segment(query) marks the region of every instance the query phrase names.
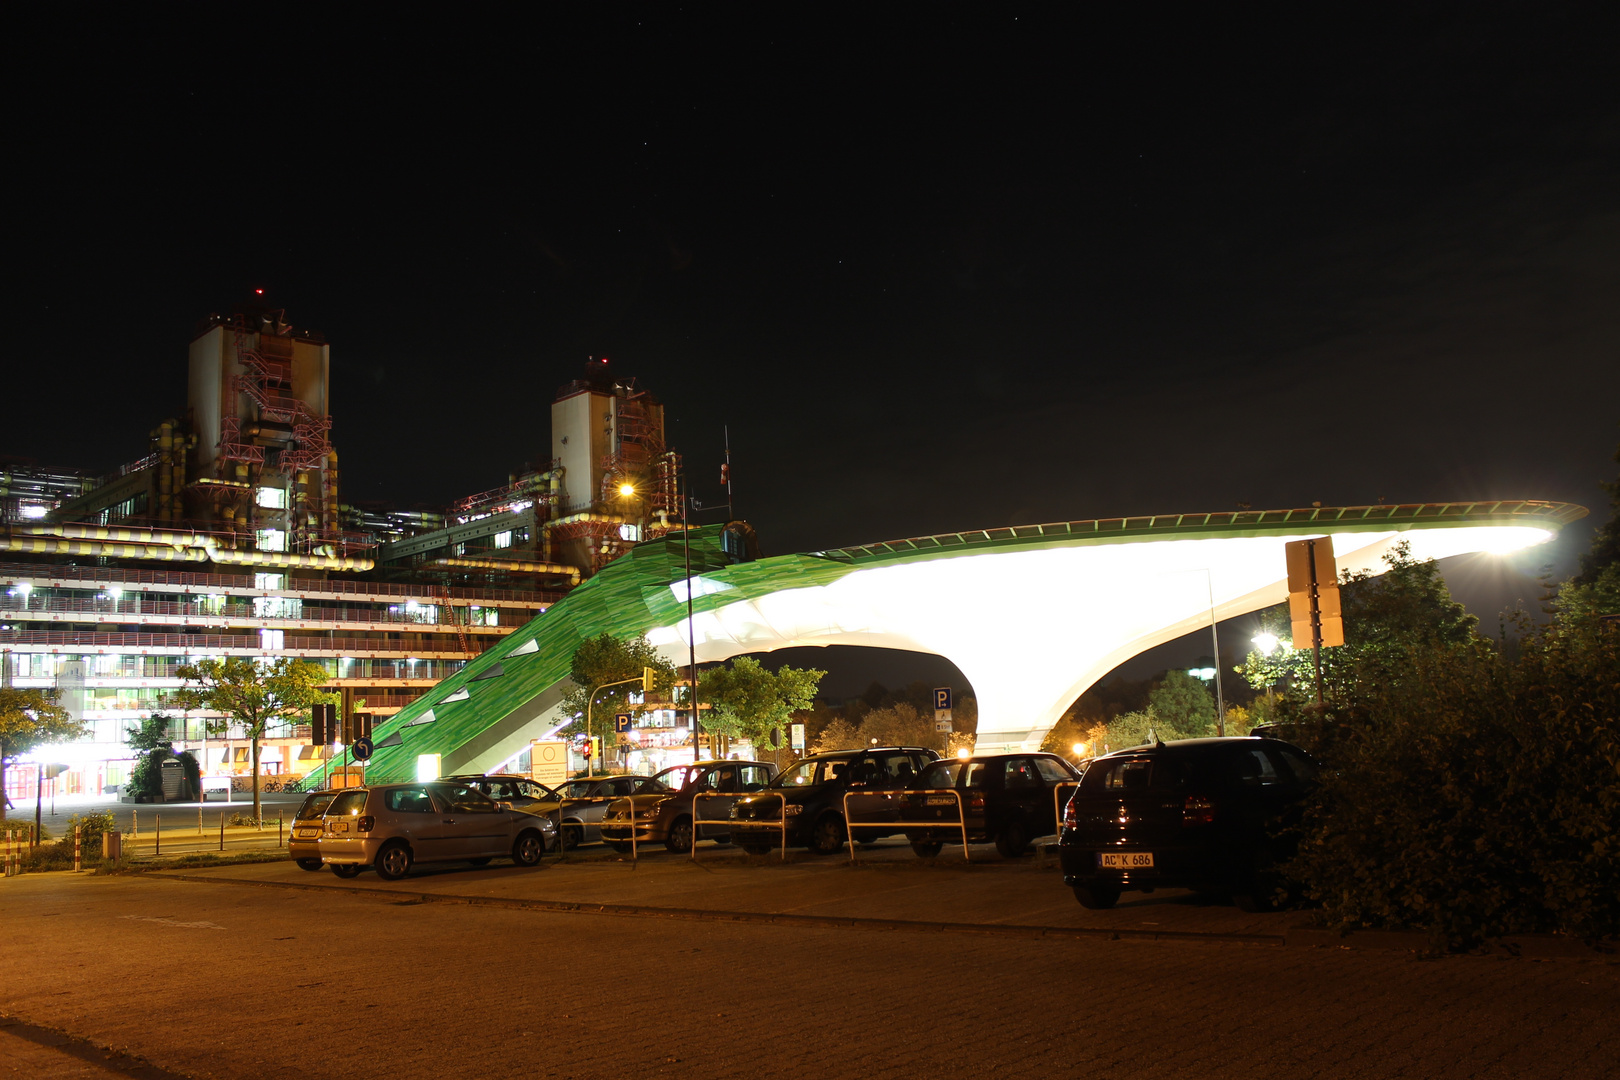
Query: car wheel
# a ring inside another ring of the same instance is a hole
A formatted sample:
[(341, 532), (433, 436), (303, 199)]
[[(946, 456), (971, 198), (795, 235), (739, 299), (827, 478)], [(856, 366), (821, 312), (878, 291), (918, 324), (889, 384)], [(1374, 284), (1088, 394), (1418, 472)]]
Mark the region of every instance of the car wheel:
[(1119, 899), (1120, 891), (1117, 887), (1100, 883), (1087, 886), (1077, 885), (1073, 886), (1074, 895), (1081, 906), (1089, 910), (1105, 910), (1113, 908)]
[(362, 871), (363, 867), (357, 864), (332, 864), (331, 867), (333, 873), (340, 878), (345, 879), (351, 879), (357, 876)]
[(999, 854), (1004, 858), (1012, 859), (1024, 855), (1028, 849), (1028, 834), (1020, 821), (1013, 821), (1006, 825), (996, 839), (996, 847)]
[(769, 853), (774, 849), (771, 845), (746, 842), (739, 845), (748, 855), (764, 855)]
[(818, 854), (829, 855), (838, 852), (845, 844), (847, 835), (842, 819), (836, 814), (827, 814), (818, 820), (811, 832), (809, 843), (810, 850)]
[(403, 841), (394, 840), (386, 843), (376, 857), (374, 868), (380, 878), (391, 881), (403, 878), (409, 871), (413, 862), (413, 857), (409, 847)]
[(565, 825), (562, 831), (563, 842), (567, 848), (577, 849), (584, 844), (585, 831), (582, 825), (570, 823)]
[(532, 867), (540, 864), (545, 848), (543, 837), (537, 832), (528, 830), (520, 834), (514, 844), (512, 858), (515, 864), (526, 867)]
[(665, 846), (671, 852), (679, 854), (690, 853), (693, 841), (693, 826), (690, 817), (680, 817), (671, 826), (666, 837)]
[(313, 872), (321, 870), (323, 865), (322, 861), (317, 858), (296, 859), (296, 864), (300, 869)]
[(943, 848), (943, 843), (938, 841), (911, 841), (911, 848), (918, 857), (929, 858), (938, 856)]

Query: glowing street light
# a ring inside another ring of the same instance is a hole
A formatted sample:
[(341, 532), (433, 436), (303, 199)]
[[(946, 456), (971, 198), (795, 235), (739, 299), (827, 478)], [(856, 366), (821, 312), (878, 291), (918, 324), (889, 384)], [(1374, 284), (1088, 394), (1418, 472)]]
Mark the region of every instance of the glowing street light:
[(1077, 758), (1086, 756), (1089, 748), (1087, 742), (1078, 742), (1073, 745), (1072, 749), (1074, 754)]
[(629, 497), (635, 494), (635, 487), (630, 483), (626, 482), (619, 485), (618, 492), (621, 497)]
[(1254, 636), (1251, 640), (1261, 654), (1269, 658), (1277, 649), (1281, 643), (1278, 636), (1269, 632), (1263, 632)]

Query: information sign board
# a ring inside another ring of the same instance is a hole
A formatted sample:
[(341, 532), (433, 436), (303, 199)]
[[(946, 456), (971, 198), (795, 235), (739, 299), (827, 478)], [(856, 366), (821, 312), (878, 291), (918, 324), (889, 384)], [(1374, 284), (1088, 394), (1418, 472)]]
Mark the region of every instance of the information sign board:
[(531, 757), (530, 776), (534, 781), (554, 787), (566, 781), (568, 777), (568, 766), (567, 743), (562, 740), (532, 740), (531, 745)]

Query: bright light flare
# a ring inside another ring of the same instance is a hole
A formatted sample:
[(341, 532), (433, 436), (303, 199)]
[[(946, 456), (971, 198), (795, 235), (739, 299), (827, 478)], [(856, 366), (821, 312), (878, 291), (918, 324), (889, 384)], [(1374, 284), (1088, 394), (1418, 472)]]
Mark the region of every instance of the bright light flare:
[(1088, 743), (1084, 742), (1076, 742), (1072, 748), (1073, 752), (1076, 757), (1085, 757), (1089, 749)]
[(633, 485), (629, 483), (622, 483), (617, 490), (621, 497), (628, 497), (635, 494), (635, 489)]
[(1281, 643), (1280, 637), (1269, 632), (1263, 632), (1252, 637), (1252, 642), (1263, 656), (1270, 657), (1277, 649)]
[(1490, 530), (1480, 549), (1493, 554), (1507, 554), (1551, 540), (1554, 534), (1546, 530), (1530, 527), (1501, 527)]
[(957, 750), (956, 755), (959, 760), (967, 760), (971, 755), (970, 750), (966, 747), (962, 747)]

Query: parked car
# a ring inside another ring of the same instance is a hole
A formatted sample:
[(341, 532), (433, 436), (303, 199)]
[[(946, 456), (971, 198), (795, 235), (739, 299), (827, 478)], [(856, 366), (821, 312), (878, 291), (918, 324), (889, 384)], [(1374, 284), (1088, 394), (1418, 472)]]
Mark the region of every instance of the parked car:
[(561, 801), (561, 817), (564, 841), (570, 848), (602, 840), (600, 825), (609, 806), (614, 800), (639, 793), (652, 778), (638, 775), (601, 775), (572, 779), (558, 786), (556, 792)]
[[(940, 756), (933, 750), (915, 747), (876, 747), (866, 750), (839, 751), (813, 755), (798, 762), (769, 785), (771, 794), (739, 799), (732, 809), (731, 833), (736, 842), (750, 853), (764, 853), (781, 844), (781, 829), (779, 823), (787, 819), (787, 843), (822, 854), (833, 854), (845, 844), (848, 834), (844, 813), (844, 795), (849, 792), (897, 791), (908, 786)], [(850, 807), (859, 822), (899, 823), (898, 807)], [(891, 833), (878, 829), (856, 829), (856, 840), (870, 844)]]
[(514, 808), (533, 813), (544, 811), (529, 809), (540, 804), (549, 804), (552, 811), (561, 800), (557, 792), (543, 784), (521, 776), (474, 774), (459, 774), (440, 778), (446, 781), (467, 784), (498, 802), (509, 802)]
[(1229, 893), (1243, 910), (1264, 910), (1275, 885), (1270, 868), (1293, 853), (1285, 827), (1298, 817), (1301, 802), (1314, 781), (1316, 763), (1299, 747), (1273, 738), (1184, 739), (1118, 751), (1093, 760), (1065, 811), (1059, 846), (1065, 881), (1083, 906), (1096, 909), (1113, 907), (1123, 890), (1174, 887)]
[[(1001, 856), (1012, 859), (1025, 853), (1032, 839), (1058, 832), (1056, 785), (1078, 782), (1081, 773), (1063, 759), (1052, 754), (1030, 753), (976, 756), (965, 759), (936, 761), (925, 769), (900, 804), (900, 820), (907, 825), (906, 834), (914, 851), (923, 858), (938, 855), (944, 843), (959, 842), (962, 834), (958, 813), (965, 822), (968, 842), (994, 841)], [(940, 822), (937, 828), (920, 830), (910, 827), (919, 822)], [(948, 789), (957, 795), (937, 794)]]
[[(766, 788), (774, 774), (774, 766), (760, 761), (703, 761), (670, 767), (653, 776), (633, 795), (610, 802), (600, 825), (601, 836), (619, 851), (630, 851), (633, 828), (636, 845), (663, 842), (670, 852), (687, 853), (694, 841), (693, 798), (700, 792), (740, 795)], [(704, 819), (722, 819), (699, 827), (695, 838), (729, 842), (730, 825), (726, 818), (733, 798), (704, 798), (701, 811)]]
[(341, 877), (353, 877), (369, 865), (386, 881), (401, 878), (417, 863), (464, 860), (481, 866), (498, 857), (509, 857), (520, 866), (535, 866), (556, 840), (556, 824), (548, 818), (517, 811), (464, 784), (440, 781), (382, 785), (339, 791), (326, 811), (318, 844), (322, 861)]
[(290, 856), (298, 867), (307, 871), (319, 871), (323, 865), (319, 848), (319, 841), (322, 831), (321, 819), (334, 798), (340, 793), (336, 790), (323, 790), (308, 794), (295, 813), (288, 844)]

